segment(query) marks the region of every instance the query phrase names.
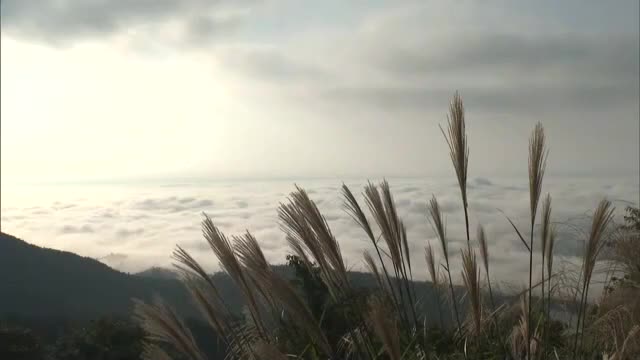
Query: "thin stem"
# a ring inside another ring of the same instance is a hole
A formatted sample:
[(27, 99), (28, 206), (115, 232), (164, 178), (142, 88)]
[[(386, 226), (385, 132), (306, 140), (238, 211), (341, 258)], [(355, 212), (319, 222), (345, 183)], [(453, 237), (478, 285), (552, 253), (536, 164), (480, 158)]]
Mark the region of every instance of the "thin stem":
[[(409, 280), (407, 275), (407, 271), (406, 262), (404, 258), (402, 247), (399, 251), (400, 255), (400, 260), (401, 264), (400, 270), (407, 294), (409, 306), (411, 307), (412, 316), (416, 327), (418, 322), (417, 320), (417, 316), (415, 312), (414, 306), (414, 302), (412, 297), (412, 293), (409, 284)], [(400, 248), (401, 246), (402, 242), (400, 242)]]
[[(541, 275), (542, 275), (541, 282), (541, 289), (542, 297), (541, 295), (542, 307), (542, 315), (544, 318), (545, 302), (545, 276), (544, 278), (545, 270), (545, 251), (543, 246), (542, 254)], [(547, 327), (546, 324), (548, 322), (548, 318), (547, 318), (543, 327), (543, 332), (544, 332), (543, 336), (546, 338)], [(545, 357), (544, 347), (547, 346), (546, 340), (543, 344), (543, 346), (542, 351), (541, 349), (543, 360)]]
[(532, 276), (533, 270), (532, 272), (533, 250), (532, 252), (534, 237), (533, 239), (534, 225), (534, 220), (531, 224), (529, 251), (529, 281), (528, 306), (527, 338), (526, 351), (527, 355), (527, 359), (530, 360), (531, 358), (530, 343), (531, 345), (531, 323), (532, 301)]
[(586, 283), (586, 288), (584, 294), (583, 309), (583, 316), (581, 333), (580, 334), (581, 339), (580, 341), (582, 345), (584, 342), (584, 336), (586, 317), (586, 309), (588, 298), (588, 292), (590, 285), (590, 281)]
[(452, 280), (449, 268), (449, 263), (447, 259), (446, 264), (447, 262), (447, 267), (446, 269), (448, 276), (451, 294), (451, 298), (454, 309), (454, 312), (456, 320), (458, 327), (458, 331), (461, 332), (461, 325), (458, 313), (457, 304), (457, 303), (453, 287)]
[(389, 289), (393, 298), (394, 304), (395, 304), (397, 309), (400, 310), (400, 305), (396, 296), (393, 285), (391, 281), (387, 270), (378, 246), (376, 241), (372, 238), (372, 241), (377, 254), (379, 259), (388, 284), (389, 285)]
[[(547, 314), (545, 326), (545, 333), (544, 335), (545, 339), (544, 344), (548, 345), (549, 344), (548, 340), (549, 336), (551, 321), (550, 315), (551, 301), (551, 288), (552, 290), (551, 283), (551, 273), (549, 273), (548, 276), (548, 280), (547, 303)], [(545, 353), (542, 354), (546, 355)]]
[(466, 235), (468, 247), (469, 251), (470, 249), (470, 241), (469, 222), (467, 205), (468, 204), (464, 203), (464, 209), (465, 221), (466, 231)]
[[(580, 301), (579, 305), (577, 322), (576, 327), (576, 332), (574, 342), (574, 358), (578, 348), (578, 342), (580, 330), (580, 327), (581, 319), (584, 324), (584, 306), (586, 291), (586, 282), (584, 279), (582, 289)], [(586, 275), (585, 278), (586, 280)]]
[(541, 296), (542, 303), (542, 307), (544, 310), (545, 304), (545, 276), (544, 278), (545, 272), (545, 265), (544, 267), (545, 261), (544, 251), (543, 249), (542, 256), (541, 275), (542, 275), (541, 280), (541, 288), (542, 298)]
[(496, 309), (493, 295), (492, 290), (491, 283), (488, 271), (487, 272), (487, 279), (489, 291), (491, 304), (492, 306), (492, 310), (494, 310)]
[[(574, 342), (573, 356), (575, 357), (577, 351), (578, 335), (579, 328), (582, 311), (582, 304), (584, 293), (584, 286), (581, 292), (580, 304), (579, 302), (577, 321), (576, 328), (576, 332)], [(574, 303), (578, 302), (577, 301), (578, 292), (580, 291), (580, 285), (583, 281), (582, 277), (585, 267), (586, 255), (583, 255), (583, 261), (580, 270), (578, 280), (576, 284), (576, 290), (574, 298)]]

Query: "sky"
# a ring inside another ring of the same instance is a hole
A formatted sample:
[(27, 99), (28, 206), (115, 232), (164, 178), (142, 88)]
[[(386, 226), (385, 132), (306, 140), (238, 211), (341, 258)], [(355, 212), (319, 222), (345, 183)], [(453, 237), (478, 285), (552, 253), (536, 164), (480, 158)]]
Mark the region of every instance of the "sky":
[(550, 146), (549, 175), (604, 177), (638, 175), (640, 162), (639, 87), (639, 1), (591, 1), (392, 1), (125, 0), (4, 0), (0, 3), (1, 29), (1, 183), (56, 182), (172, 178), (235, 179), (287, 178), (408, 177), (451, 175), (446, 146), (438, 125), (445, 123), (448, 104), (454, 92), (459, 90), (466, 105), (470, 152), (470, 173), (477, 175), (526, 175), (527, 138), (537, 121), (544, 123)]
[[(202, 235), (200, 223), (203, 211), (211, 217), (215, 225), (229, 237), (250, 231), (257, 239), (268, 261), (275, 264), (282, 264), (290, 250), (278, 218), (278, 207), (295, 188), (292, 180), (232, 181), (212, 182), (165, 182), (138, 184), (103, 184), (31, 186), (15, 187), (12, 192), (3, 193), (1, 217), (2, 230), (36, 245), (68, 251), (97, 259), (117, 269), (128, 272), (136, 272), (155, 266), (172, 268), (171, 254), (177, 244), (185, 249), (208, 270), (215, 271), (220, 269), (219, 263)], [(528, 253), (504, 215), (509, 217), (525, 233), (530, 220), (528, 183), (526, 178), (496, 177), (486, 178), (474, 176), (468, 180), (469, 212), (472, 245), (476, 246), (476, 229), (481, 224), (486, 232), (493, 284), (520, 286), (528, 280)], [(464, 218), (458, 185), (454, 176), (439, 178), (388, 178), (398, 213), (406, 226), (414, 276), (423, 281), (427, 276), (423, 248), (430, 242), (439, 261), (443, 260), (440, 244), (427, 219), (427, 203), (433, 195), (437, 198), (445, 219), (453, 281), (460, 282), (460, 250), (466, 247)], [(554, 268), (559, 269), (577, 264), (593, 210), (602, 198), (608, 198), (616, 208), (616, 221), (622, 221), (624, 207), (631, 204), (637, 206), (640, 195), (637, 178), (589, 178), (581, 177), (545, 177), (543, 191), (552, 195), (552, 218), (558, 233), (554, 248)], [(338, 243), (347, 267), (353, 270), (364, 270), (362, 255), (364, 251), (375, 251), (364, 232), (344, 210), (344, 200), (340, 193), (341, 182), (333, 178), (298, 181), (325, 217)], [(362, 194), (366, 179), (344, 181), (366, 210)], [(539, 274), (540, 259), (536, 250), (534, 274)], [(534, 246), (538, 249), (539, 229), (537, 225)]]
[(344, 211), (338, 187), (345, 181), (358, 195), (367, 181), (388, 178), (407, 231), (417, 278), (426, 278), (422, 251), (427, 242), (439, 247), (426, 218), (426, 205), (431, 196), (437, 196), (447, 220), (452, 254), (464, 244), (462, 207), (448, 149), (439, 127), (446, 124), (448, 105), (455, 91), (459, 91), (465, 104), (469, 146), (469, 203), (472, 234), (478, 225), (485, 225), (496, 281), (517, 281), (526, 279), (528, 256), (505, 218), (506, 213), (518, 226), (527, 227), (529, 206), (527, 175), (528, 138), (537, 121), (544, 125), (550, 151), (543, 191), (553, 195), (553, 218), (560, 228), (556, 248), (559, 264), (574, 264), (581, 252), (582, 230), (598, 201), (606, 196), (617, 207), (616, 220), (620, 221), (625, 205), (640, 203), (639, 4), (637, 0), (452, 1), (124, 0), (1, 0), (0, 5), (1, 30), (0, 189), (2, 230), (33, 243), (96, 258), (117, 269), (134, 272), (153, 266), (169, 266), (172, 248), (180, 244), (213, 271), (219, 267), (201, 235), (202, 211), (210, 214), (219, 228), (230, 236), (252, 231), (270, 262), (281, 263), (289, 250), (277, 218), (277, 208), (297, 184), (305, 188), (327, 218), (350, 268), (362, 269), (362, 251), (370, 249), (363, 234)]

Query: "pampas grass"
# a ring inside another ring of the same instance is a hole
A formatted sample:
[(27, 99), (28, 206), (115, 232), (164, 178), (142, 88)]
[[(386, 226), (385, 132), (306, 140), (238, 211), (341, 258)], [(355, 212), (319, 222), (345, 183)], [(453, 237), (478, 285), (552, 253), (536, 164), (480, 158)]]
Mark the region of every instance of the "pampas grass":
[(364, 251), (363, 253), (363, 257), (365, 264), (366, 267), (369, 272), (373, 274), (378, 286), (381, 290), (386, 291), (387, 289), (382, 280), (382, 278), (379, 271), (377, 266), (371, 255), (368, 251)]
[(393, 313), (389, 311), (383, 300), (375, 297), (369, 301), (369, 307), (368, 318), (369, 324), (375, 334), (382, 343), (387, 354), (391, 360), (401, 360), (401, 355), (399, 331), (397, 322), (393, 317)]
[[(411, 315), (414, 327), (418, 322), (414, 306), (415, 302), (415, 292), (413, 288), (411, 264), (409, 259), (408, 246), (405, 226), (397, 214), (395, 205), (388, 182), (385, 180), (380, 183), (379, 188), (370, 183), (365, 187), (364, 196), (372, 216), (376, 222), (380, 230), (382, 239), (384, 239), (395, 276), (400, 282), (398, 286), (396, 299), (398, 302), (398, 309), (405, 309), (399, 304), (410, 304)], [(409, 314), (403, 314), (405, 323), (409, 323)]]
[(241, 260), (244, 265), (244, 270), (254, 281), (255, 285), (268, 299), (272, 307), (276, 307), (278, 303), (300, 328), (304, 329), (310, 338), (325, 354), (329, 355), (333, 353), (326, 337), (308, 307), (288, 282), (281, 278), (272, 271), (265, 258), (256, 240), (251, 234), (247, 233), (243, 238), (239, 238), (237, 244), (237, 251)]
[[(595, 210), (585, 246), (582, 269), (573, 273), (562, 269), (554, 274), (554, 245), (558, 231), (551, 221), (551, 196), (547, 195), (542, 204), (540, 246), (542, 265), (540, 283), (533, 284), (534, 230), (548, 153), (542, 124), (536, 124), (529, 142), (530, 239), (526, 240), (511, 219), (506, 217), (529, 252), (529, 284), (523, 292), (514, 296), (520, 299), (519, 309), (504, 304), (496, 308), (490, 274), (490, 245), (483, 227), (478, 225), (477, 236), (481, 265), (470, 243), (467, 186), (468, 150), (464, 107), (460, 95), (456, 92), (450, 105), (447, 130), (441, 129), (448, 144), (463, 202), (467, 247), (461, 250), (461, 273), (465, 296), (457, 296), (452, 279), (451, 257), (445, 220), (435, 195), (427, 203), (427, 217), (443, 254), (438, 260), (429, 241), (424, 248), (427, 272), (437, 294), (441, 333), (427, 328), (427, 319), (415, 311), (420, 301), (414, 287), (410, 242), (405, 224), (400, 217), (388, 182), (368, 183), (363, 189), (364, 209), (349, 188), (343, 184), (344, 209), (362, 230), (375, 252), (363, 251), (364, 264), (378, 286), (366, 294), (366, 306), (356, 284), (351, 284), (339, 243), (326, 220), (306, 191), (298, 186), (278, 208), (279, 222), (291, 250), (310, 272), (320, 274), (311, 281), (321, 281), (323, 307), (320, 315), (312, 311), (297, 287), (274, 271), (261, 249), (259, 240), (249, 232), (227, 238), (206, 214), (202, 223), (203, 235), (220, 264), (244, 298), (248, 315), (239, 320), (232, 314), (211, 277), (189, 253), (178, 246), (172, 255), (182, 281), (210, 327), (224, 340), (229, 360), (295, 359), (413, 359), (508, 358), (532, 360), (559, 353), (576, 359), (581, 344), (580, 354), (594, 355), (592, 349), (609, 354), (611, 359), (628, 359), (639, 346), (637, 339), (640, 328), (630, 305), (637, 296), (637, 272), (630, 280), (630, 287), (621, 288), (601, 301), (599, 318), (587, 318), (590, 284), (612, 223), (613, 209), (609, 201), (603, 200)], [(160, 301), (149, 304), (135, 300), (134, 316), (148, 336), (143, 355), (148, 359), (169, 360), (167, 354), (151, 341), (166, 343), (191, 359), (204, 360), (204, 356), (186, 325), (172, 309)], [(567, 292), (569, 288), (573, 289), (578, 314), (575, 335), (561, 335), (562, 349), (555, 349), (549, 340), (551, 301)], [(638, 250), (637, 241), (617, 241), (614, 250), (619, 253), (613, 260), (623, 263), (624, 271), (636, 271)], [(440, 299), (448, 295), (457, 329), (444, 329)], [(539, 284), (542, 289), (542, 310), (540, 316), (532, 314), (532, 293)], [(492, 311), (486, 311), (482, 290), (482, 267), (486, 274)], [(599, 334), (605, 341), (589, 348), (584, 334)], [(333, 333), (336, 323), (343, 332)], [(612, 333), (610, 340), (601, 335)]]
[(205, 214), (202, 224), (203, 234), (210, 246), (212, 250), (219, 260), (222, 267), (229, 275), (234, 282), (241, 290), (245, 296), (248, 304), (248, 308), (253, 322), (257, 328), (258, 332), (262, 337), (266, 337), (266, 331), (260, 315), (257, 298), (255, 292), (242, 268), (234, 250), (231, 244), (226, 237), (214, 224), (210, 217)]
[(450, 156), (454, 167), (461, 193), (465, 218), (466, 232), (468, 248), (470, 246), (469, 223), (468, 215), (467, 184), (469, 150), (467, 141), (464, 106), (460, 95), (457, 91), (454, 95), (449, 107), (448, 124), (446, 134), (442, 126), (440, 128), (450, 149)]
[(520, 297), (520, 313), (517, 325), (513, 329), (510, 338), (511, 352), (514, 359), (525, 359), (529, 360), (534, 359), (538, 352), (540, 339), (539, 335), (538, 328), (532, 329), (532, 322), (529, 316), (529, 309), (528, 298), (525, 293), (524, 295)]
[[(365, 231), (375, 250), (382, 269), (382, 273), (384, 274), (387, 286), (386, 288), (391, 294), (396, 309), (401, 309), (388, 271), (382, 256), (381, 250), (379, 244), (379, 237), (376, 237), (366, 216), (352, 192), (347, 186), (343, 184), (342, 189), (343, 196), (345, 200), (344, 205), (345, 210), (360, 227)], [(370, 263), (375, 265), (371, 258)], [(366, 258), (365, 261), (369, 262)]]
[(147, 343), (149, 342), (143, 344), (143, 351), (141, 356), (143, 360), (172, 360), (172, 358), (161, 348), (157, 345), (153, 343)]
[(442, 286), (442, 279), (439, 271), (439, 267), (436, 262), (432, 246), (429, 242), (425, 248), (425, 259), (430, 278), (436, 291), (437, 299), (437, 308), (439, 316), (440, 325), (443, 329), (444, 326), (442, 316), (442, 312), (440, 300), (440, 290)]
[[(529, 296), (527, 304), (528, 306), (528, 317), (531, 318), (532, 296), (533, 255), (534, 243), (534, 239), (533, 235), (538, 204), (542, 188), (542, 184), (546, 166), (546, 160), (548, 152), (545, 145), (545, 136), (543, 127), (541, 123), (537, 123), (534, 129), (529, 142), (529, 158), (528, 162), (529, 178), (530, 210), (530, 218), (531, 222), (530, 231), (529, 254)], [(531, 329), (529, 328), (527, 332), (527, 343), (531, 343)], [(531, 355), (529, 351), (526, 356), (530, 359)]]
[(540, 233), (540, 246), (542, 259), (541, 266), (541, 278), (542, 282), (541, 287), (543, 306), (544, 308), (545, 294), (545, 261), (547, 248), (547, 244), (549, 237), (551, 226), (551, 197), (548, 193), (543, 202), (542, 213), (542, 229)]
[[(604, 237), (607, 228), (612, 220), (614, 208), (612, 208), (610, 201), (603, 199), (599, 204), (593, 215), (591, 227), (585, 249), (585, 253), (583, 259), (580, 307), (579, 309), (576, 327), (576, 336), (574, 344), (574, 355), (577, 349), (578, 339), (584, 333), (585, 319), (585, 309), (587, 305), (588, 294), (592, 276), (595, 268), (598, 257), (606, 244)], [(582, 327), (580, 326), (582, 319)]]
[(489, 253), (487, 241), (485, 232), (483, 227), (479, 224), (477, 232), (477, 236), (481, 258), (486, 274), (488, 287), (492, 309), (496, 308), (492, 289), (489, 268)]
[[(134, 318), (142, 327), (146, 334), (146, 339), (150, 341), (155, 341), (167, 343), (173, 345), (177, 350), (195, 360), (204, 360), (205, 358), (203, 354), (196, 344), (191, 332), (174, 310), (165, 304), (161, 299), (157, 298), (152, 306), (139, 300), (134, 300)], [(157, 349), (153, 348), (153, 352), (157, 353)]]
[(428, 210), (430, 217), (428, 218), (431, 225), (438, 238), (445, 261), (445, 270), (448, 276), (450, 292), (451, 296), (450, 297), (454, 312), (455, 318), (459, 332), (462, 328), (457, 307), (457, 302), (453, 286), (450, 267), (446, 234), (444, 222), (437, 199), (433, 196), (429, 203)]
[(482, 331), (483, 315), (483, 309), (481, 289), (480, 278), (480, 270), (478, 266), (475, 252), (468, 248), (462, 251), (462, 279), (467, 292), (469, 308), (468, 315), (470, 318), (470, 332), (473, 337), (479, 337)]
[(281, 222), (281, 227), (287, 236), (287, 241), (292, 245), (292, 249), (308, 262), (307, 253), (314, 261), (320, 267), (322, 279), (327, 285), (334, 299), (339, 299), (349, 292), (349, 286), (344, 263), (339, 245), (332, 233), (324, 217), (320, 212), (316, 205), (302, 188), (296, 186), (296, 191), (290, 194), (289, 202), (285, 204), (280, 204), (278, 211)]

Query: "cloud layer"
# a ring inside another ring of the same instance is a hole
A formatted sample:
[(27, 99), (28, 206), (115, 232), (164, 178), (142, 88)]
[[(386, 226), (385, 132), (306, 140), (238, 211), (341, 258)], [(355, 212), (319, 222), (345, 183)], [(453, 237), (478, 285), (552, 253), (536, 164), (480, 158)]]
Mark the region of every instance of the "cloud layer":
[[(10, 196), (3, 197), (2, 230), (38, 245), (67, 250), (96, 258), (110, 265), (126, 271), (138, 271), (153, 266), (170, 266), (170, 253), (176, 244), (183, 246), (210, 269), (217, 270), (218, 264), (201, 234), (200, 224), (202, 212), (206, 212), (227, 235), (237, 235), (249, 230), (257, 237), (269, 261), (281, 264), (289, 251), (277, 218), (277, 207), (294, 188), (293, 181), (235, 182), (237, 183), (183, 184), (174, 186), (132, 185), (54, 187), (41, 192), (51, 195), (47, 198), (31, 198), (37, 206), (30, 204), (27, 195), (35, 193), (32, 188), (13, 188)], [(472, 178), (469, 183), (469, 200), (472, 231), (479, 223), (486, 227), (493, 272), (497, 280), (517, 283), (523, 280), (528, 268), (527, 255), (502, 212), (514, 220), (518, 226), (526, 227), (528, 214), (528, 193), (526, 179), (502, 178)], [(424, 179), (390, 179), (399, 213), (407, 226), (415, 274), (419, 278), (426, 278), (423, 250), (428, 240), (439, 250), (438, 244), (426, 218), (426, 204), (432, 195), (437, 196), (446, 218), (454, 267), (458, 268), (458, 251), (465, 243), (462, 215), (457, 184), (453, 179), (430, 178)], [(559, 223), (560, 235), (556, 243), (556, 255), (570, 262), (579, 254), (581, 235), (573, 226), (582, 226), (587, 222), (590, 211), (602, 197), (609, 197), (617, 206), (619, 216), (627, 201), (638, 203), (638, 178), (609, 180), (582, 178), (548, 178), (544, 189), (553, 195), (553, 220)], [(329, 222), (350, 269), (362, 269), (362, 252), (370, 248), (365, 235), (343, 210), (338, 181), (329, 180), (305, 180), (297, 183), (307, 190)], [(364, 181), (350, 180), (345, 182), (356, 193), (361, 192)]]
[[(167, 175), (240, 177), (428, 175), (449, 173), (447, 156), (426, 157), (447, 151), (437, 125), (443, 122), (452, 93), (459, 89), (468, 113), (474, 174), (515, 174), (525, 160), (526, 136), (537, 120), (545, 124), (554, 156), (549, 169), (556, 174), (637, 175), (639, 167), (640, 66), (639, 1), (621, 0), (609, 5), (597, 0), (539, 1), (528, 3), (494, 0), (486, 4), (470, 1), (384, 1), (372, 3), (330, 1), (319, 4), (287, 0), (275, 1), (138, 0), (124, 1), (88, 0), (2, 0), (3, 130), (2, 174), (42, 179), (67, 176), (74, 180), (89, 173), (99, 177), (119, 176), (126, 177)], [(32, 142), (48, 150), (33, 149)]]
[[(143, 0), (121, 1), (94, 0), (80, 1), (69, 0), (59, 1), (36, 1), (2, 0), (2, 30), (19, 37), (44, 41), (55, 44), (64, 45), (80, 40), (87, 40), (112, 37), (125, 33), (145, 32), (150, 31), (167, 36), (169, 40), (179, 42), (198, 43), (205, 39), (229, 34), (242, 20), (242, 11), (250, 2), (191, 0), (180, 1), (160, 0)], [(172, 33), (178, 35), (172, 38)]]

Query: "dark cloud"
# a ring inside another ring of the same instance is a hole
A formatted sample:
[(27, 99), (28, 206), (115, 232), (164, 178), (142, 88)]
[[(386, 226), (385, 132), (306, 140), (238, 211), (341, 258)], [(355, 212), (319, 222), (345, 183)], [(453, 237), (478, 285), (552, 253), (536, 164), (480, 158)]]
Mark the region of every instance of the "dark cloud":
[(240, 19), (232, 10), (238, 7), (247, 6), (250, 1), (233, 2), (227, 1), (187, 0), (180, 1), (166, 0), (137, 0), (121, 1), (99, 0), (45, 0), (41, 1), (3, 0), (1, 4), (1, 14), (2, 30), (14, 35), (42, 40), (60, 44), (74, 41), (80, 39), (108, 36), (132, 29), (138, 29), (174, 21), (182, 24), (184, 35), (182, 41), (201, 41), (234, 29)]
[(489, 179), (481, 177), (475, 177), (470, 183), (476, 186), (492, 186), (493, 184)]
[(301, 61), (299, 45), (229, 50), (222, 58), (229, 67), (252, 77), (282, 85), (295, 85), (295, 95), (299, 96), (299, 88), (315, 99), (323, 99), (330, 104), (395, 111), (403, 109), (421, 111), (439, 109), (448, 102), (455, 88), (462, 93), (467, 107), (476, 113), (539, 116), (548, 115), (565, 116), (567, 112), (584, 112), (622, 110), (630, 117), (637, 117), (637, 102), (640, 95), (639, 33), (588, 34), (561, 32), (549, 34), (537, 33), (501, 33), (488, 30), (475, 33), (436, 33), (425, 25), (424, 30), (426, 41), (404, 43), (398, 29), (391, 27), (380, 30), (391, 35), (359, 42), (356, 38), (341, 39), (341, 46), (351, 47), (348, 52), (335, 48), (336, 56), (327, 68), (325, 62), (317, 59)]
[[(545, 87), (539, 86), (520, 87), (515, 83), (506, 86), (481, 88), (476, 86), (470, 87), (459, 86), (455, 88), (464, 96), (465, 107), (472, 109), (477, 113), (514, 115), (523, 114), (528, 116), (537, 115), (559, 115), (568, 112), (588, 112), (609, 110), (613, 108), (632, 109), (637, 108), (638, 91), (637, 87), (619, 84), (596, 87), (575, 87), (566, 85)], [(389, 110), (432, 110), (442, 108), (442, 103), (447, 104), (453, 92), (451, 88), (444, 89), (434, 88), (428, 84), (420, 85), (339, 87), (321, 90), (321, 96), (330, 101), (355, 106), (363, 106)], [(631, 113), (627, 116), (636, 116)]]
[(116, 236), (119, 238), (127, 238), (133, 236), (137, 236), (141, 235), (145, 232), (144, 228), (140, 228), (130, 229), (121, 228), (116, 231)]
[(414, 79), (422, 76), (444, 74), (492, 74), (503, 77), (528, 78), (552, 73), (557, 76), (546, 79), (551, 82), (569, 78), (576, 72), (589, 73), (589, 78), (573, 80), (578, 81), (593, 82), (630, 81), (629, 74), (638, 73), (638, 35), (625, 34), (595, 35), (560, 34), (556, 35), (493, 33), (480, 33), (476, 34), (464, 33), (447, 35), (448, 40), (435, 38), (435, 41), (396, 49), (391, 45), (383, 51), (373, 55), (371, 65), (383, 71)]
[(121, 253), (111, 253), (107, 255), (99, 258), (98, 259), (98, 260), (105, 261), (121, 261), (126, 259), (129, 257), (125, 254)]
[(295, 51), (291, 52), (287, 52), (280, 48), (268, 47), (233, 47), (225, 49), (218, 54), (218, 59), (231, 69), (232, 69), (250, 76), (269, 81), (292, 83), (306, 81), (326, 81), (331, 79), (335, 74), (322, 70), (317, 64), (309, 63), (296, 59), (294, 55)]
[(198, 200), (192, 197), (179, 197), (174, 196), (170, 197), (157, 199), (153, 198), (146, 199), (134, 202), (132, 206), (133, 208), (141, 210), (149, 210), (171, 212), (175, 213), (190, 210), (204, 209), (213, 206), (213, 202), (211, 200), (205, 199)]
[(75, 226), (73, 225), (64, 225), (59, 229), (59, 233), (62, 234), (81, 234), (94, 233), (94, 229), (92, 226), (88, 225)]

